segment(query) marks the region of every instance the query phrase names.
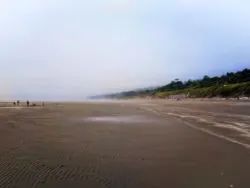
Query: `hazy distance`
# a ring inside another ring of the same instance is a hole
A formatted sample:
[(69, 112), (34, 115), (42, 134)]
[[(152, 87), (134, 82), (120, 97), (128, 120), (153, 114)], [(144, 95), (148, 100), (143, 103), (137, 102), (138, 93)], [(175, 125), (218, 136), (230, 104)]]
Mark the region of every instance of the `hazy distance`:
[(0, 55), (1, 72), (0, 77), (0, 99), (58, 100), (81, 100), (87, 96), (165, 84), (175, 78), (179, 78), (183, 80), (199, 78), (204, 75), (219, 75), (228, 71), (235, 71), (250, 67), (250, 2), (245, 0), (203, 0), (174, 0), (170, 1), (156, 0), (93, 0), (89, 1), (79, 0), (0, 0), (0, 40), (1, 44)]

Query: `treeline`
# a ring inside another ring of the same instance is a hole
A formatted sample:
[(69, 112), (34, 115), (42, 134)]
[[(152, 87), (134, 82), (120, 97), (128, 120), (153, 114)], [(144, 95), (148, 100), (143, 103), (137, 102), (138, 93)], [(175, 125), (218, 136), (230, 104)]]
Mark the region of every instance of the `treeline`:
[(210, 77), (206, 75), (201, 79), (194, 80), (190, 80), (183, 82), (178, 79), (176, 79), (170, 83), (162, 87), (160, 87), (155, 91), (161, 91), (159, 92), (167, 91), (184, 89), (191, 88), (201, 88), (208, 87), (216, 85), (225, 85), (230, 84), (241, 83), (250, 81), (250, 69), (244, 69), (244, 70), (236, 72), (237, 73), (230, 72), (226, 74), (219, 77), (215, 76), (216, 77)]
[(182, 81), (178, 78), (163, 86), (157, 88), (151, 89), (146, 89), (131, 91), (123, 92), (105, 96), (111, 98), (122, 98), (141, 97), (145, 97), (149, 96), (154, 97), (166, 97), (170, 95), (185, 94), (191, 97), (212, 97), (219, 96), (226, 97), (233, 96), (231, 97), (246, 96), (250, 96), (250, 69), (246, 69), (236, 72), (229, 72), (221, 76), (210, 77), (206, 75), (201, 79)]

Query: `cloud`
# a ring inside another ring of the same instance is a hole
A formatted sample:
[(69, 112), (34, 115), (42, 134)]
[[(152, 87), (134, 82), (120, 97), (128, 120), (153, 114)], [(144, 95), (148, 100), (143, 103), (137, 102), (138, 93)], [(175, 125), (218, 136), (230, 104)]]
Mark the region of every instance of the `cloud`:
[(5, 4), (5, 12), (0, 14), (0, 41), (2, 45), (0, 52), (1, 73), (10, 84), (10, 91), (16, 95), (29, 96), (77, 97), (91, 94), (103, 93), (156, 85), (164, 84), (176, 77), (183, 79), (196, 78), (205, 74), (212, 74), (246, 67), (250, 46), (250, 14), (246, 11), (248, 3), (243, 4), (243, 0), (226, 2), (225, 0), (199, 1), (192, 0), (187, 1), (181, 0), (172, 1), (128, 0), (115, 1), (109, 0), (95, 0), (91, 1), (75, 0), (70, 1), (66, 0), (59, 1), (55, 0), (29, 0), (19, 1), (15, 0), (7, 1), (0, 2)]
[(131, 11), (134, 7), (135, 9), (135, 1), (131, 0), (118, 0), (120, 1), (114, 0), (109, 0), (105, 1), (102, 1), (103, 3), (104, 10), (109, 11), (107, 12), (120, 13), (128, 12)]

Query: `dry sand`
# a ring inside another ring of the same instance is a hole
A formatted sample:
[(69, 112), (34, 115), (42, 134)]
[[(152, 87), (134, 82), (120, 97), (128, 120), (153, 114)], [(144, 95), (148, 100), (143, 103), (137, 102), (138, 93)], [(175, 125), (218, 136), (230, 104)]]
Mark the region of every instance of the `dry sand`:
[[(52, 188), (72, 187), (101, 188), (210, 188), (226, 188), (231, 187), (250, 188), (250, 151), (248, 147), (249, 141), (248, 133), (249, 129), (250, 105), (245, 103), (228, 102), (203, 102), (197, 101), (193, 102), (173, 101), (141, 101), (125, 102), (121, 101), (109, 103), (76, 103), (46, 104), (45, 108), (0, 108), (0, 187), (8, 187), (27, 188), (31, 187)], [(220, 134), (225, 137), (215, 137)]]

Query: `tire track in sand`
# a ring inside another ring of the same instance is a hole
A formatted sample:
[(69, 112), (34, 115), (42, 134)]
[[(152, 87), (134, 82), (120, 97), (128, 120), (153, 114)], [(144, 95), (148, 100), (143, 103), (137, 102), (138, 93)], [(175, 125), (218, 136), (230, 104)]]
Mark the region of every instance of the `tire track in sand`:
[(246, 149), (250, 150), (250, 144), (247, 144), (234, 139), (220, 134), (218, 134), (207, 129), (196, 126), (188, 122), (181, 118), (174, 115), (174, 116), (170, 113), (167, 114), (165, 113), (160, 112), (154, 109), (142, 107), (141, 109), (158, 115), (166, 117), (171, 117), (179, 121), (180, 121), (190, 127), (194, 129), (210, 135), (218, 138), (232, 143), (235, 144), (239, 145), (245, 148)]

